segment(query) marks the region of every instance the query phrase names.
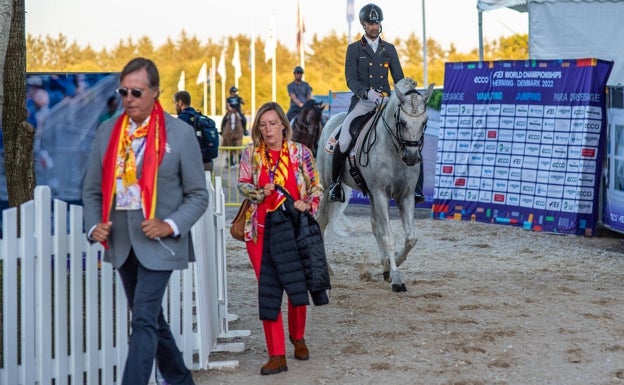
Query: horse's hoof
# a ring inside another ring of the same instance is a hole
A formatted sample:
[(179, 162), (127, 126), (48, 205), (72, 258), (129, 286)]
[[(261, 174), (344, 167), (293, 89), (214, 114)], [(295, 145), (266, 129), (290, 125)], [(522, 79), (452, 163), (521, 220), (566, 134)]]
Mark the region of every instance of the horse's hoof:
[[(390, 279), (390, 272), (388, 271), (384, 271), (383, 274), (384, 280), (388, 282), (392, 281)], [(394, 288), (393, 289), (394, 291)]]
[(400, 283), (402, 284), (392, 284), (392, 291), (396, 293), (401, 292), (405, 292), (407, 291), (406, 287), (404, 283)]

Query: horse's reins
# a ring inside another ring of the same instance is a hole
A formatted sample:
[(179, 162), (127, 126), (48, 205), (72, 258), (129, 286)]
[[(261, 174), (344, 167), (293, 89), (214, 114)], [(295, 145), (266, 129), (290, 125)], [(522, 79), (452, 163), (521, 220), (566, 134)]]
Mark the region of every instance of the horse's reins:
[[(390, 131), (389, 126), (384, 118), (383, 121), (386, 128), (397, 142), (400, 147), (399, 149), (395, 143), (395, 148), (397, 151), (402, 150), (406, 147), (421, 147), (423, 143), (423, 137), (416, 141), (407, 140), (403, 139), (402, 135), (402, 131), (400, 129), (401, 122), (400, 117), (401, 111), (410, 117), (415, 118), (420, 116), (426, 113), (426, 108), (420, 113), (415, 115), (408, 112), (404, 110), (402, 103), (395, 113), (396, 128), (396, 133), (394, 136)], [(416, 89), (412, 89), (405, 93), (406, 96), (410, 95), (414, 93), (421, 95)]]
[[(426, 113), (426, 108), (420, 114), (412, 114), (404, 110), (404, 109), (401, 103), (394, 114), (396, 125), (396, 132), (393, 131), (388, 123), (381, 113), (376, 118), (372, 123), (373, 128), (380, 116), (386, 130), (392, 139), (392, 143), (397, 153), (408, 147), (421, 147), (423, 144), (423, 138), (416, 141), (404, 140), (400, 128), (401, 122), (400, 117), (401, 111), (412, 118), (418, 117)], [(367, 132), (363, 142), (369, 145), (365, 148), (363, 147), (360, 153), (360, 163), (364, 168), (368, 163), (368, 161), (364, 162), (364, 156), (368, 156), (369, 152), (376, 140), (376, 138), (369, 140), (369, 136), (376, 134), (376, 130), (372, 129)], [(414, 93), (421, 95), (416, 89), (413, 89), (408, 91), (403, 95), (408, 96)]]

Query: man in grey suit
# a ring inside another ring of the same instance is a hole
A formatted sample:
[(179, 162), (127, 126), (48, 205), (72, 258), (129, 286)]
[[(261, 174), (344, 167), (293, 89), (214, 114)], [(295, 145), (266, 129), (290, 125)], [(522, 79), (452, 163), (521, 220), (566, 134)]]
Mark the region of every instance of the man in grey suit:
[(161, 303), (171, 274), (174, 269), (184, 269), (195, 259), (189, 230), (206, 210), (208, 198), (200, 149), (193, 131), (188, 129), (188, 125), (164, 112), (159, 102), (159, 75), (155, 64), (149, 59), (135, 58), (124, 67), (120, 75), (120, 86), (117, 91), (122, 99), (124, 113), (117, 119), (110, 119), (98, 127), (83, 184), (82, 196), (85, 224), (90, 242), (101, 242), (105, 247), (104, 260), (111, 263), (121, 278), (132, 314), (132, 326), (122, 385), (143, 385), (148, 383), (154, 360), (167, 383), (185, 385), (194, 384), (191, 373), (186, 367), (162, 311)]

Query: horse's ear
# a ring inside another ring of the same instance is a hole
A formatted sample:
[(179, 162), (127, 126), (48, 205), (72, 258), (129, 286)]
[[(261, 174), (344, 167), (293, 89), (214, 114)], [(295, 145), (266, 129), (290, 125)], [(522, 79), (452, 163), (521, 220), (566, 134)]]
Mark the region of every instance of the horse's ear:
[(425, 95), (425, 100), (426, 98), (427, 102), (432, 94), (433, 90), (435, 86), (435, 83), (431, 83), (429, 86)]
[(395, 83), (394, 91), (396, 94), (401, 104), (405, 103), (406, 97), (402, 91), (401, 91), (399, 87), (395, 86), (397, 85)]

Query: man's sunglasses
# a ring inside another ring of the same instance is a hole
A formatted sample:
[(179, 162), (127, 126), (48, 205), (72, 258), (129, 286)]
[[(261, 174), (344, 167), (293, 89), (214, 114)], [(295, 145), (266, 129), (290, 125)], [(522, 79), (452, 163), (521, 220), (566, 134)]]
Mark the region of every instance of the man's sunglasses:
[(127, 97), (129, 93), (134, 97), (139, 99), (142, 95), (144, 91), (142, 89), (132, 88), (134, 89), (123, 88), (119, 88), (115, 90), (119, 95), (123, 97)]

